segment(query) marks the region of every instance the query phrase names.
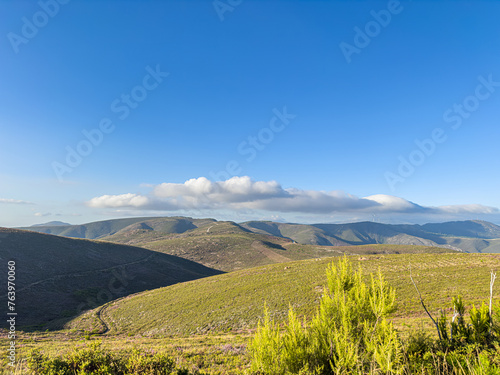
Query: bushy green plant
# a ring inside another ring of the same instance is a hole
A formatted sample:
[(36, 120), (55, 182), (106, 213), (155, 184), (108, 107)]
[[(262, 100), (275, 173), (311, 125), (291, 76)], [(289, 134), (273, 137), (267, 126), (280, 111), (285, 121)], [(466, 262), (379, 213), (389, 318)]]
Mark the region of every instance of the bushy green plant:
[(40, 374), (51, 375), (63, 375), (70, 374), (70, 370), (68, 364), (63, 360), (59, 358), (51, 358), (43, 353), (39, 350), (32, 350), (29, 354), (27, 360), (27, 365), (30, 370), (36, 375)]
[(159, 375), (167, 374), (171, 374), (176, 367), (173, 359), (166, 355), (161, 353), (145, 353), (134, 350), (128, 358), (126, 365), (127, 374)]
[(335, 374), (442, 374), (459, 375), (500, 374), (500, 304), (493, 308), (490, 318), (489, 307), (483, 303), (480, 307), (472, 306), (467, 323), (465, 303), (460, 296), (452, 299), (454, 313), (450, 321), (443, 310), (436, 321), (441, 339), (434, 341), (423, 331), (410, 334), (408, 340), (403, 344), (395, 329), (386, 317), (394, 308), (395, 292), (386, 282), (380, 272), (376, 275), (371, 274), (369, 283), (364, 283), (361, 267), (355, 272), (349, 260), (345, 257), (337, 263), (331, 263), (327, 269), (327, 285), (321, 298), (316, 313), (308, 323), (299, 319), (293, 309), (289, 310), (288, 320), (283, 330), (270, 318), (267, 309), (264, 320), (259, 325), (256, 333), (249, 346), (253, 371), (260, 374), (316, 374), (320, 375)]
[(62, 358), (57, 357), (50, 358), (39, 351), (35, 351), (31, 353), (28, 359), (28, 366), (34, 374), (55, 375), (77, 374), (102, 375), (110, 375), (119, 374), (121, 369), (121, 364), (119, 360), (115, 360), (109, 352), (102, 350), (100, 342), (93, 342), (88, 347), (81, 349), (77, 349)]
[(110, 352), (103, 349), (100, 342), (93, 342), (86, 347), (77, 349), (61, 357), (57, 357), (51, 358), (39, 351), (32, 351), (28, 357), (27, 362), (28, 369), (35, 375), (130, 375), (135, 374), (150, 375), (186, 374), (185, 370), (176, 370), (175, 362), (167, 355), (160, 353), (146, 353), (135, 350), (128, 357), (124, 358), (114, 355)]
[(281, 363), (280, 359), (281, 343), (279, 328), (275, 322), (270, 317), (268, 309), (266, 305), (263, 322), (259, 321), (257, 329), (257, 333), (253, 339), (249, 344), (249, 348), (253, 361), (253, 368), (255, 371), (279, 374), (281, 370)]
[(386, 373), (400, 373), (402, 354), (402, 346), (394, 327), (384, 318), (394, 309), (395, 291), (386, 283), (380, 271), (377, 276), (371, 275), (369, 285), (364, 282), (361, 267), (355, 272), (346, 256), (337, 263), (331, 263), (327, 269), (327, 286), (321, 299), (316, 314), (308, 326), (298, 319), (292, 308), (290, 308), (288, 321), (283, 332), (269, 319), (268, 314), (257, 330), (256, 334), (249, 347), (252, 358), (252, 370), (270, 374), (301, 373), (318, 374), (351, 373), (368, 371)]
[(492, 330), (494, 334), (497, 338), (500, 338), (500, 300), (494, 307), (492, 313)]
[(500, 339), (498, 327), (498, 318), (500, 318), (500, 307), (497, 306), (492, 309), (492, 316), (490, 320), (489, 308), (484, 302), (480, 307), (472, 306), (469, 313), (469, 323), (466, 322), (465, 316), (465, 305), (461, 297), (459, 296), (452, 300), (454, 310), (454, 314), (450, 321), (445, 313), (441, 310), (441, 315), (438, 321), (438, 326), (442, 340), (440, 343), (443, 348), (455, 349), (468, 344), (476, 344), (484, 348), (490, 347), (492, 344)]
[(75, 350), (67, 356), (66, 361), (73, 373), (80, 374), (98, 375), (119, 374), (121, 365), (120, 361), (113, 358), (112, 354), (102, 348), (101, 342), (97, 341), (89, 344), (86, 348)]

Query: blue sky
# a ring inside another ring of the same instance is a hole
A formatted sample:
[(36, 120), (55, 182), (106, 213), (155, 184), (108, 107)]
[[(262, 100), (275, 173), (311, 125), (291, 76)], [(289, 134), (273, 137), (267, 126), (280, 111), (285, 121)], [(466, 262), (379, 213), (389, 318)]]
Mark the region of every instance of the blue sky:
[(301, 222), (338, 222), (368, 220), (417, 223), (480, 218), (500, 224), (499, 170), (500, 106), (500, 3), (493, 1), (354, 1), (111, 1), (43, 0), (39, 1), (0, 1), (0, 226), (20, 226), (55, 220), (78, 223), (128, 216), (179, 215), (235, 220), (268, 219)]

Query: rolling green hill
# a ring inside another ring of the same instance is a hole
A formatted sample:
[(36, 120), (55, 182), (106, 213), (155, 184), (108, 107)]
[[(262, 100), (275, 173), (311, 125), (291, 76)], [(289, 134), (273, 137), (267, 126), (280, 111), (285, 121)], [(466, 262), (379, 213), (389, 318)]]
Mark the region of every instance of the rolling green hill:
[(489, 239), (500, 238), (500, 226), (484, 221), (455, 221), (453, 222), (426, 224), (421, 226), (423, 230), (434, 233), (450, 236), (480, 238)]
[(243, 227), (253, 232), (263, 234), (269, 234), (286, 238), (291, 239), (301, 244), (319, 245), (328, 246), (342, 246), (349, 245), (349, 243), (318, 228), (311, 225), (278, 223), (257, 221), (252, 221), (241, 224)]
[[(146, 230), (123, 231), (111, 236), (104, 237), (103, 240), (143, 247), (148, 249), (181, 257), (200, 263), (206, 266), (226, 272), (269, 264), (322, 257), (328, 257), (341, 254), (359, 254), (371, 251), (375, 253), (420, 252), (421, 248), (409, 246), (402, 247), (390, 246), (365, 248), (349, 246), (335, 246), (301, 245), (287, 238), (251, 232), (247, 229), (233, 222), (213, 222), (199, 228), (176, 234), (162, 234), (156, 231)], [(438, 251), (453, 251), (446, 249), (442, 249)]]
[(438, 246), (458, 249), (468, 252), (499, 252), (498, 244), (500, 240), (500, 226), (482, 221), (466, 221), (419, 225), (394, 225), (369, 222), (364, 222), (344, 224), (319, 224), (309, 225), (251, 221), (240, 224), (249, 230), (263, 234), (270, 234), (291, 239), (303, 244), (318, 244), (335, 246), (348, 244), (353, 245), (376, 244), (415, 245), (430, 246)]
[[(191, 260), (222, 271), (230, 271), (279, 262), (290, 261), (292, 256), (285, 246), (293, 241), (282, 238), (252, 233), (233, 222), (213, 222), (204, 226), (181, 233), (171, 234), (147, 230), (122, 231), (111, 236), (104, 237), (103, 240), (119, 243), (131, 244), (152, 250), (177, 256)], [(305, 252), (300, 259), (314, 256)]]
[[(358, 222), (360, 223), (340, 224), (316, 224), (312, 225), (296, 224), (268, 223), (267, 228), (272, 228), (274, 233), (294, 240), (300, 243), (332, 245), (335, 246), (339, 244), (348, 245), (379, 244), (394, 244), (415, 245), (434, 246), (444, 244), (434, 241), (439, 240), (438, 236), (428, 234), (422, 231), (417, 232), (414, 226), (405, 226), (397, 227), (392, 225), (369, 222)], [(265, 227), (258, 222), (248, 222), (241, 225), (251, 230), (255, 227), (261, 233), (266, 233)]]
[[(19, 316), (18, 326), (42, 326), (50, 321), (55, 326), (53, 320), (70, 317), (84, 310), (93, 308), (106, 302), (128, 294), (217, 274), (221, 272), (185, 259), (137, 247), (103, 242), (68, 238), (13, 229), (0, 228), (0, 258), (4, 263), (4, 280), (7, 280), (7, 262), (13, 259), (16, 263), (16, 310)], [(7, 307), (6, 294), (2, 293), (1, 301)]]
[[(98, 331), (110, 329), (109, 334), (138, 334), (150, 336), (233, 331), (244, 331), (255, 328), (258, 321), (262, 316), (265, 302), (268, 306), (272, 315), (277, 321), (283, 321), (291, 304), (299, 314), (309, 314), (314, 310), (325, 283), (325, 268), (334, 258), (323, 258), (271, 265), (238, 271), (140, 293), (110, 303), (86, 314), (69, 323), (66, 327), (79, 330)], [(449, 310), (451, 298), (460, 293), (468, 303), (477, 303), (489, 297), (490, 270), (500, 270), (500, 255), (443, 253), (439, 254), (373, 255), (353, 256), (351, 260), (363, 266), (366, 274), (380, 269), (388, 281), (397, 291), (397, 311), (391, 316), (397, 321), (404, 318), (405, 323), (412, 318), (425, 316), (409, 277), (409, 265), (411, 265), (414, 278), (430, 311), (435, 315), (440, 308)], [(500, 300), (500, 286), (496, 285), (493, 297)]]
[[(239, 224), (231, 223), (242, 232), (248, 232), (291, 240), (304, 245), (335, 246), (381, 244), (436, 246), (458, 249), (468, 252), (499, 252), (500, 226), (482, 221), (467, 221), (427, 224), (423, 225), (394, 225), (370, 222), (363, 222), (344, 224), (317, 224), (311, 225), (301, 224), (279, 223), (267, 221), (252, 221)], [(184, 217), (161, 217), (157, 218), (133, 218), (109, 220), (80, 225), (66, 226), (36, 226), (23, 229), (77, 238), (100, 239), (121, 243), (136, 244), (142, 247), (153, 240), (170, 239), (176, 234), (195, 233), (201, 228), (207, 229), (211, 226), (215, 229), (216, 224), (230, 222), (218, 222), (213, 219), (195, 219)]]

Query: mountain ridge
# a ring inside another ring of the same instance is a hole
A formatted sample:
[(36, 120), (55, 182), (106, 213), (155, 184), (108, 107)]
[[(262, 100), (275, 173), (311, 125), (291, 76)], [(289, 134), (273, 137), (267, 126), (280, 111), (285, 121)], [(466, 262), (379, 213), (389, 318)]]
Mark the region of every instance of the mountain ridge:
[[(385, 244), (435, 246), (470, 252), (500, 252), (500, 226), (484, 221), (468, 220), (439, 223), (417, 224), (388, 224), (372, 222), (360, 222), (341, 224), (307, 224), (285, 223), (266, 221), (249, 221), (241, 223), (228, 222), (241, 229), (252, 233), (279, 237), (305, 245), (336, 246)], [(132, 238), (136, 235), (143, 235), (147, 232), (154, 233), (158, 239), (166, 236), (179, 235), (223, 222), (211, 218), (203, 219), (194, 219), (189, 217), (175, 216), (173, 217), (144, 217), (106, 220), (79, 225), (61, 226), (48, 226), (26, 227), (18, 229), (28, 230), (74, 238), (102, 239), (113, 241), (118, 236), (127, 236)]]

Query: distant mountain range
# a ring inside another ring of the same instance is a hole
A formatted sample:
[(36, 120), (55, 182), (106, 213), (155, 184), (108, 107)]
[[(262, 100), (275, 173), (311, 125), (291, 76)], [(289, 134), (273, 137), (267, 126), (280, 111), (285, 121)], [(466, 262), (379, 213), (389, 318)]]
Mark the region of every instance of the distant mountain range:
[[(418, 225), (393, 225), (370, 222), (343, 224), (317, 224), (313, 225), (282, 223), (267, 221), (252, 221), (241, 223), (183, 217), (145, 217), (101, 221), (80, 225), (68, 225), (56, 222), (20, 229), (0, 228), (0, 261), (16, 260), (16, 290), (22, 298), (18, 298), (19, 325), (24, 329), (59, 328), (80, 313), (106, 303), (135, 293), (228, 272), (293, 261), (354, 254), (360, 260), (371, 254), (408, 254), (472, 252), (500, 252), (500, 226), (482, 221), (468, 221)], [(7, 292), (0, 294), (0, 303), (7, 303)], [(2, 271), (7, 279), (7, 267)]]
[[(232, 223), (234, 228), (256, 234), (267, 235), (283, 238), (305, 245), (336, 246), (383, 244), (435, 246), (461, 250), (467, 252), (500, 252), (500, 226), (484, 221), (460, 221), (419, 225), (396, 225), (371, 222), (363, 222), (344, 224), (300, 224), (280, 223), (269, 221), (250, 221), (243, 223)], [(186, 217), (175, 217), (153, 218), (142, 217), (101, 221), (80, 225), (39, 225), (22, 229), (68, 237), (92, 239), (103, 239), (108, 241), (124, 243), (145, 242), (138, 240), (147, 235), (148, 243), (152, 239), (160, 240), (174, 234), (188, 233), (202, 227), (222, 223), (212, 219), (194, 219)]]
[[(82, 312), (131, 294), (231, 271), (298, 260), (346, 255), (422, 253), (454, 253), (453, 249), (422, 246), (389, 245), (341, 246), (322, 246), (314, 244), (301, 244), (282, 233), (293, 236), (291, 228), (282, 227), (278, 237), (260, 229), (249, 230), (257, 223), (238, 224), (207, 219), (176, 218), (145, 218), (113, 220), (76, 226), (34, 226), (27, 230), (0, 228), (0, 261), (16, 261), (16, 291), (20, 297), (15, 307), (19, 315), (18, 325), (26, 329), (60, 328), (70, 319)], [(43, 233), (39, 231), (69, 235), (92, 236), (101, 240), (74, 238)], [(7, 305), (7, 292), (0, 294), (0, 303)], [(6, 280), (8, 270), (6, 266), (3, 272)]]
[(49, 222), (41, 224), (37, 224), (30, 226), (33, 227), (40, 227), (57, 226), (70, 226), (71, 224), (59, 221), (52, 221), (50, 222)]

